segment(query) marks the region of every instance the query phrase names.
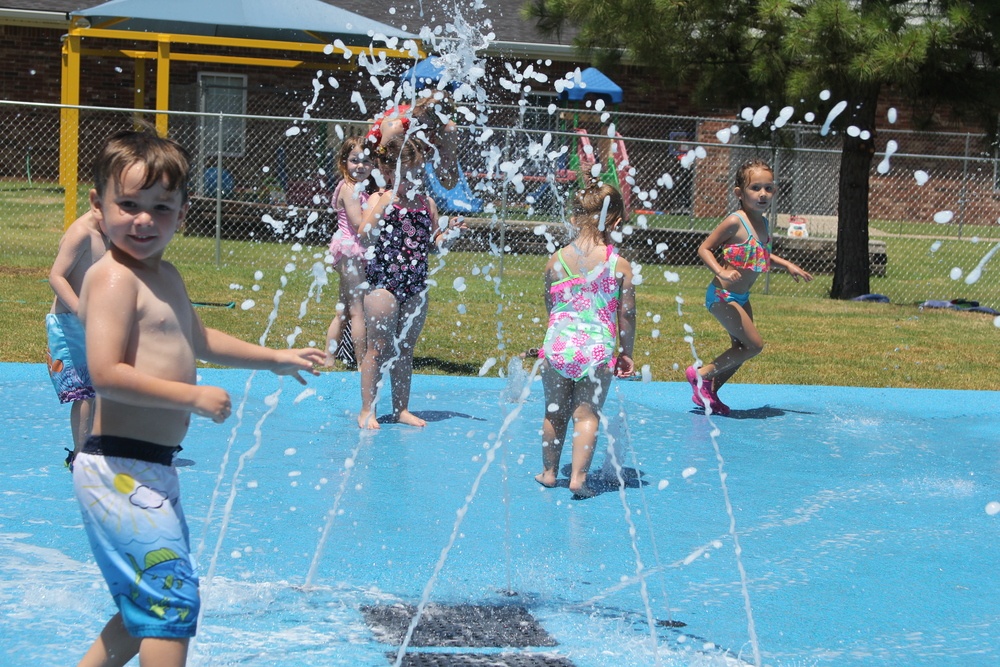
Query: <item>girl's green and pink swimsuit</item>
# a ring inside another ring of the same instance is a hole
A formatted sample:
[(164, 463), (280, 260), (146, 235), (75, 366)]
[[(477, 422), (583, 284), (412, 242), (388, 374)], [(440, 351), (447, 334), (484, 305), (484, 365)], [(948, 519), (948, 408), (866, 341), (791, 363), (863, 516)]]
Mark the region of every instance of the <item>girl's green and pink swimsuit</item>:
[(615, 343), (617, 336), (617, 314), (619, 303), (619, 285), (614, 270), (619, 258), (612, 245), (608, 245), (606, 260), (584, 275), (573, 274), (563, 258), (561, 249), (556, 255), (568, 277), (552, 285), (550, 289), (552, 307), (548, 329), (539, 356), (547, 360), (553, 369), (568, 379), (577, 380), (590, 375), (591, 371), (601, 366), (613, 367)]

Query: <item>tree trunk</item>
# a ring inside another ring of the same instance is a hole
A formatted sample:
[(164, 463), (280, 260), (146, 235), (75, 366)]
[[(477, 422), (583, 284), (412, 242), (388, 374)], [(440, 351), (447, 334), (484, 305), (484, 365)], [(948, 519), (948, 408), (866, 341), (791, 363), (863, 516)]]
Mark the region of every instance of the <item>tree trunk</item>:
[(878, 91), (876, 87), (850, 100), (848, 108), (854, 110), (845, 125), (853, 125), (870, 133), (869, 138), (853, 137), (844, 131), (843, 145), (839, 176), (838, 227), (835, 268), (830, 298), (839, 299), (850, 299), (870, 292), (869, 225), (869, 180), (871, 165), (875, 150), (874, 123)]

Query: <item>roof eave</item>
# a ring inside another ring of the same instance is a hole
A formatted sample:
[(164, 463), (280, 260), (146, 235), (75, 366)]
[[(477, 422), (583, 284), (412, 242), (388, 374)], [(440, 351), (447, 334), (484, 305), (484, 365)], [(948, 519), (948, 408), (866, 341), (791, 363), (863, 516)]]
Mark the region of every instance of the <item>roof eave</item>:
[(6, 8), (0, 8), (0, 24), (30, 27), (60, 29), (66, 29), (70, 22), (67, 12), (46, 11)]

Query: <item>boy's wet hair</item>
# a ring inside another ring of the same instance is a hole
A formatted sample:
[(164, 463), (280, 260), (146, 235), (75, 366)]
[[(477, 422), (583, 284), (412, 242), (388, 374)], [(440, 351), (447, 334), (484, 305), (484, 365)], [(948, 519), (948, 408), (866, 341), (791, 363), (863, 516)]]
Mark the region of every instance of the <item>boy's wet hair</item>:
[(341, 145), (338, 155), (337, 163), (338, 169), (343, 179), (353, 182), (353, 178), (350, 173), (347, 163), (352, 152), (366, 150), (366, 141), (364, 136), (353, 136), (345, 139)]
[(573, 198), (571, 211), (572, 215), (578, 226), (584, 226), (584, 224), (593, 224), (596, 229), (600, 224), (601, 217), (607, 199), (607, 205), (605, 222), (617, 219), (625, 221), (626, 213), (623, 199), (619, 191), (612, 185), (596, 179), (591, 179), (586, 187), (576, 192)]
[(93, 164), (94, 186), (99, 196), (103, 196), (108, 183), (113, 179), (119, 185), (126, 170), (133, 165), (139, 163), (145, 166), (146, 172), (142, 188), (146, 189), (161, 181), (165, 181), (166, 188), (171, 191), (179, 191), (187, 202), (191, 165), (190, 153), (179, 143), (170, 138), (160, 136), (153, 125), (144, 122), (131, 129), (117, 132), (107, 139)]
[(735, 186), (741, 189), (745, 188), (751, 172), (756, 169), (764, 170), (770, 172), (773, 177), (774, 172), (769, 163), (762, 159), (754, 158), (743, 162), (736, 171), (735, 180)]

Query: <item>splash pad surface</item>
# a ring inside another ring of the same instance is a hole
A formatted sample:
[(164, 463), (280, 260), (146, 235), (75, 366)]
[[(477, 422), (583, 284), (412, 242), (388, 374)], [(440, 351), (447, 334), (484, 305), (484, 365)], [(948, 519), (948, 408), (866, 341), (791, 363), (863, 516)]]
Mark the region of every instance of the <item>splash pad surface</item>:
[[(202, 369), (200, 381), (227, 387), (237, 405), (246, 396), (242, 419), (219, 425), (195, 418), (180, 461), (183, 499), (201, 572), (205, 612), (189, 665), (392, 665), (410, 612), (428, 588), (426, 622), (412, 636), (403, 664), (489, 664), (605, 666), (753, 664), (738, 566), (742, 564), (763, 665), (988, 665), (1000, 660), (1000, 616), (993, 592), (1000, 517), (983, 509), (998, 498), (997, 392), (733, 385), (725, 390), (733, 415), (708, 418), (691, 407), (686, 383), (615, 382), (607, 403), (612, 431), (625, 443), (624, 497), (612, 481), (593, 499), (574, 501), (567, 488), (542, 489), (532, 478), (540, 469), (540, 424), (544, 403), (539, 382), (516, 415), (504, 380), (415, 375), (411, 408), (430, 422), (424, 430), (386, 424), (378, 434), (360, 434), (355, 421), (359, 393), (356, 373), (331, 373), (309, 381), (315, 395), (269, 374)], [(68, 408), (57, 404), (42, 365), (0, 364), (5, 450), (0, 521), (0, 641), (6, 665), (75, 664), (114, 608), (88, 548), (61, 451), (69, 440)], [(721, 487), (717, 443), (741, 550), (738, 564)], [(232, 483), (242, 454), (259, 443), (258, 449)], [(607, 439), (602, 435), (592, 473), (601, 468)], [(637, 578), (637, 553), (645, 575), (645, 591)]]

